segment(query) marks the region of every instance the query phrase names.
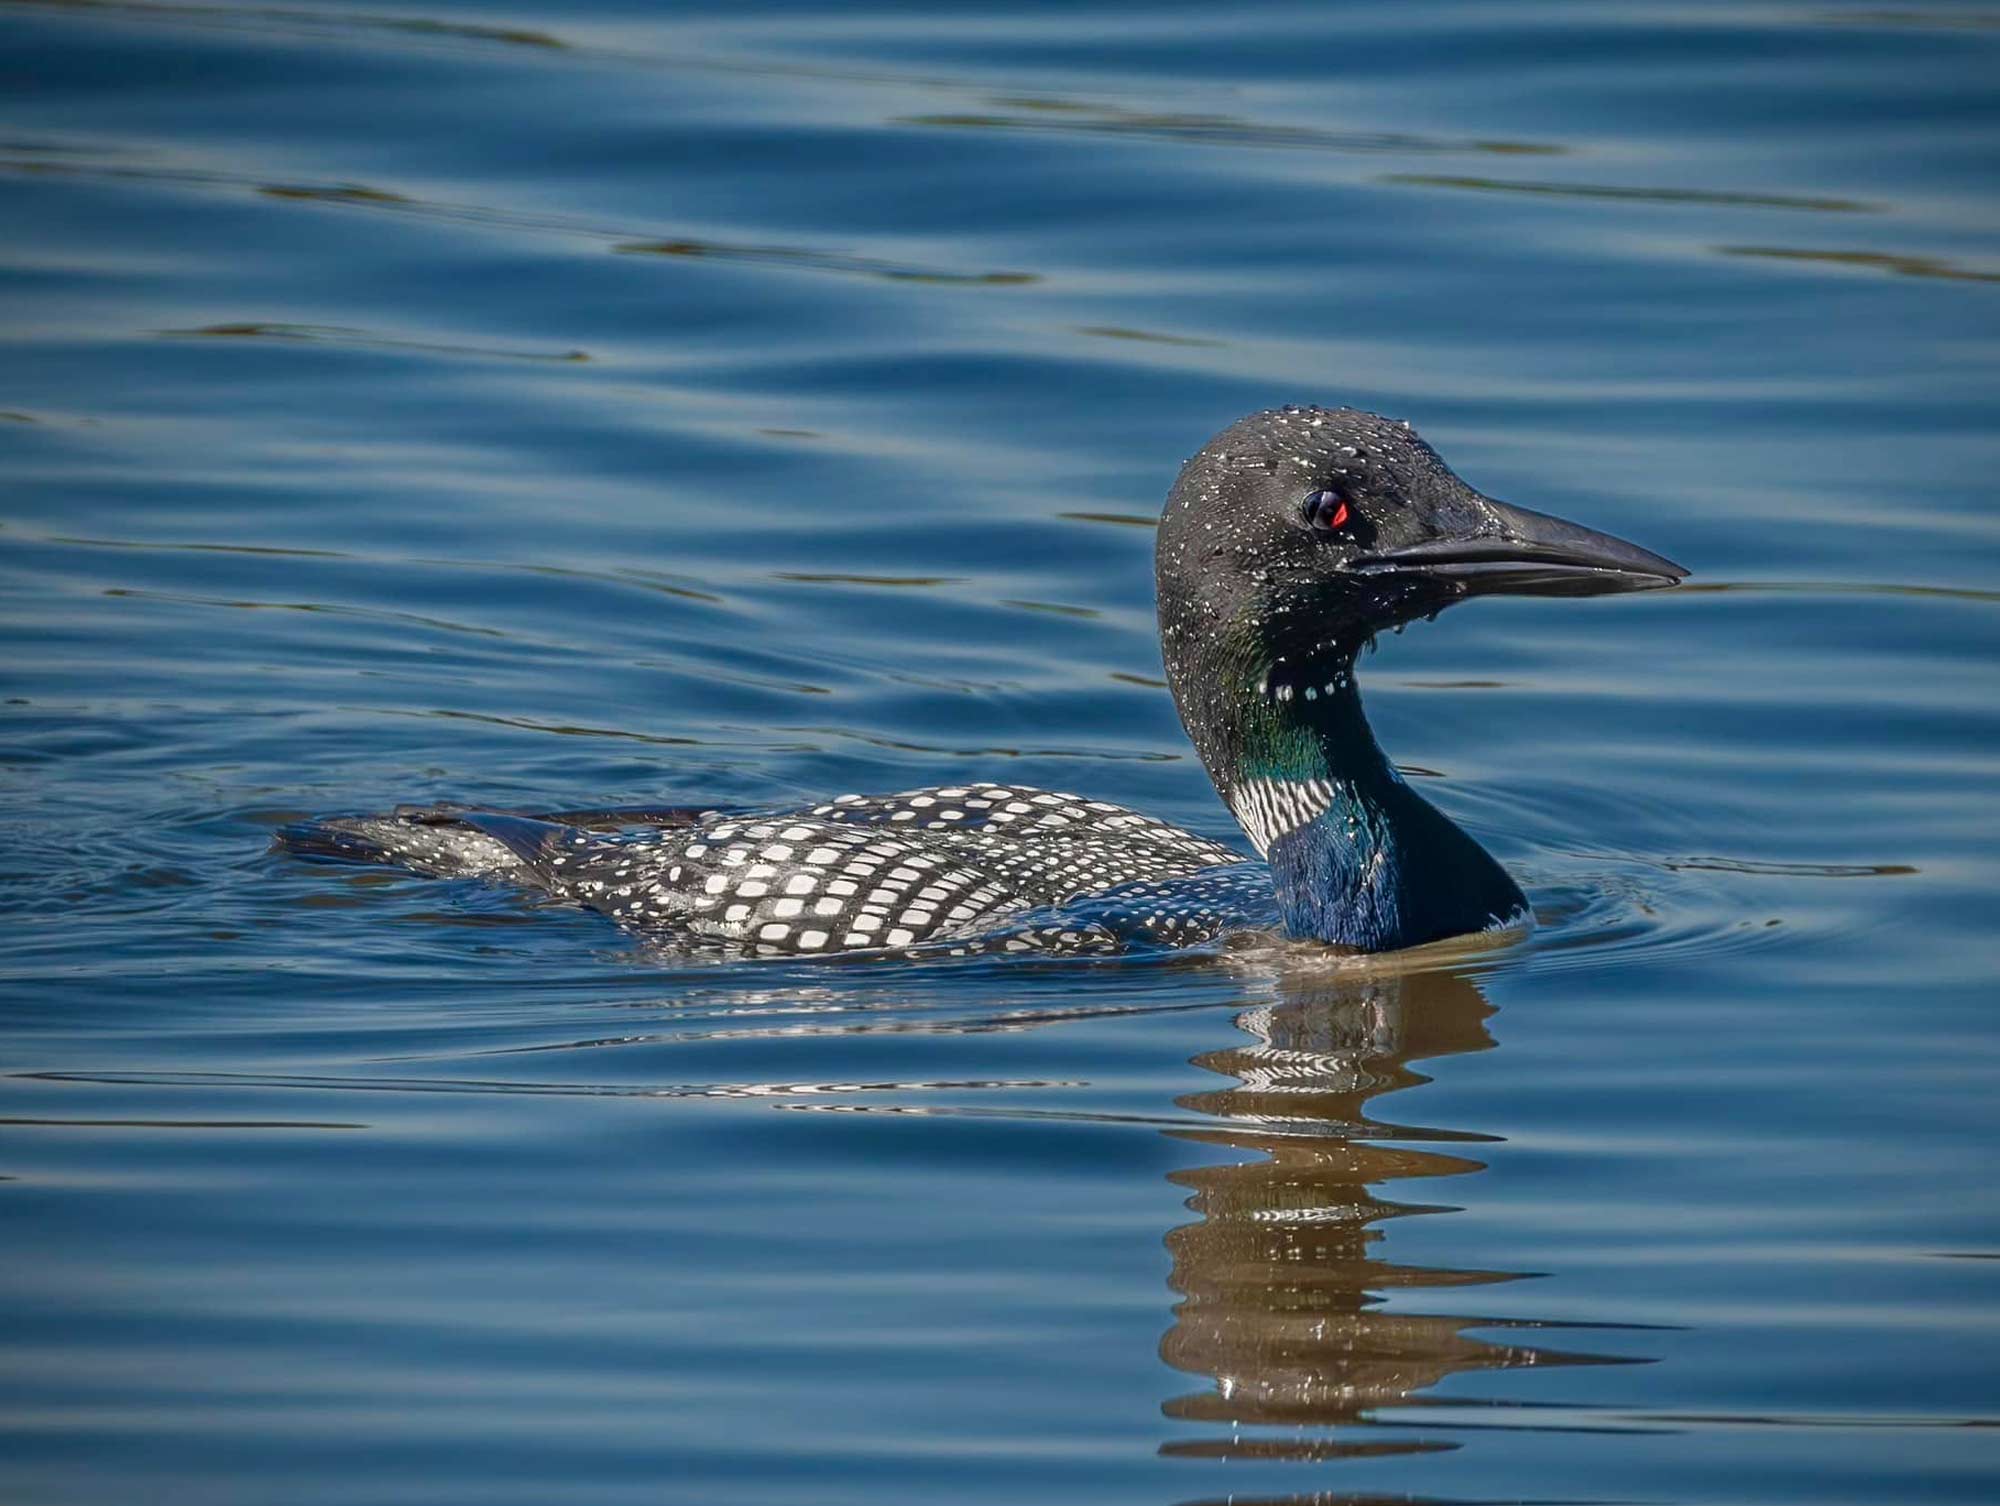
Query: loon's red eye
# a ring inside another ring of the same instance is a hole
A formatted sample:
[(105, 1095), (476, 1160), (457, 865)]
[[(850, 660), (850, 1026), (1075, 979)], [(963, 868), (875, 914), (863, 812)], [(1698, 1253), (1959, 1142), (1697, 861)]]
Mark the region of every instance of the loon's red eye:
[(1310, 493), (1306, 500), (1306, 513), (1312, 525), (1317, 529), (1327, 531), (1338, 530), (1348, 523), (1351, 512), (1346, 501), (1337, 492), (1321, 490)]

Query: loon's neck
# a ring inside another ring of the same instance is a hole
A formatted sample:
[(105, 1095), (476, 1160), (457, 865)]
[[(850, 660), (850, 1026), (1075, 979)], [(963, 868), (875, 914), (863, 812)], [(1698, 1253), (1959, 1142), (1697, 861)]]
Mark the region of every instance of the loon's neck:
[(1408, 786), (1383, 754), (1366, 720), (1348, 657), (1327, 668), (1272, 666), (1246, 692), (1227, 698), (1234, 725), (1198, 742), (1229, 808), (1270, 862), (1283, 921), (1292, 936), (1373, 951), (1397, 949), (1502, 925), (1527, 909), (1520, 888), (1480, 845)]

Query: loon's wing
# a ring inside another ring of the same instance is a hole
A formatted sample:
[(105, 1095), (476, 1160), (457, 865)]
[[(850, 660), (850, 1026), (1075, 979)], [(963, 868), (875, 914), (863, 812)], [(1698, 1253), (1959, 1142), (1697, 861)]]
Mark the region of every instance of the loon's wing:
[(680, 805), (676, 806), (639, 806), (541, 812), (530, 815), (529, 819), (590, 829), (639, 826), (681, 829), (695, 827), (727, 816), (744, 814), (749, 807)]
[(1269, 869), (1262, 863), (1234, 857), (1226, 862), (1170, 878), (1132, 881), (1063, 902), (1027, 910), (975, 935), (940, 935), (908, 950), (910, 956), (952, 956), (1029, 953), (1050, 956), (1108, 955), (1148, 949), (1175, 949), (1203, 944), (1236, 932), (1276, 930), (1280, 921)]
[[(877, 797), (846, 796), (810, 811), (738, 815), (708, 808), (668, 806), (535, 814), (454, 807), (405, 807), (387, 816), (337, 817), (285, 829), (279, 844), (306, 856), (395, 865), (433, 876), (490, 878), (524, 885), (604, 913), (631, 929), (708, 947), (767, 954), (905, 949), (933, 942), (979, 950), (978, 938), (1032, 910), (1042, 915), (999, 936), (993, 950), (1115, 950), (1124, 939), (1184, 944), (1209, 935), (1230, 908), (1171, 887), (1217, 867), (1245, 867), (1240, 854), (1206, 838), (1113, 804), (1015, 786), (972, 784)], [(1100, 895), (1108, 901), (1093, 914), (1074, 913), (1069, 906)]]
[(883, 796), (844, 795), (801, 814), (845, 824), (902, 826), (907, 830), (938, 831), (1017, 839), (1038, 844), (1093, 843), (1196, 862), (1196, 867), (1240, 861), (1243, 854), (1165, 821), (1110, 802), (1023, 786), (976, 783), (967, 785), (917, 789)]

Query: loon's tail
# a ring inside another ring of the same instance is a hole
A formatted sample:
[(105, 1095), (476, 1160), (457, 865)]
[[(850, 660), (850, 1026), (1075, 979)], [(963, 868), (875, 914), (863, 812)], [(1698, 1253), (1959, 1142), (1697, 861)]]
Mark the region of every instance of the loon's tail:
[(539, 813), (505, 812), (442, 805), (399, 807), (389, 815), (328, 817), (289, 824), (274, 834), (275, 848), (309, 860), (356, 863), (403, 868), (430, 877), (478, 877), (547, 886), (550, 876), (548, 865), (564, 838), (584, 829), (613, 829), (632, 826), (689, 827), (720, 812), (701, 807), (664, 806)]
[(385, 816), (336, 816), (300, 822), (280, 828), (273, 839), (275, 848), (309, 860), (367, 864), (401, 868), (429, 877), (477, 877), (533, 882), (533, 873), (510, 846), (469, 823), (472, 812), (447, 811), (421, 812), (401, 811)]

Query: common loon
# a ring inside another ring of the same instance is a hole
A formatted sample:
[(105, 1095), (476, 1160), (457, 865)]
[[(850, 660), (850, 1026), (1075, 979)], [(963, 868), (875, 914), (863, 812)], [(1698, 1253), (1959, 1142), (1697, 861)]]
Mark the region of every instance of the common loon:
[(796, 811), (669, 807), (527, 814), (441, 806), (306, 822), (281, 832), (280, 845), (309, 856), (391, 864), (432, 876), (477, 876), (520, 885), (601, 912), (672, 951), (740, 955), (1084, 953), (1199, 943), (1240, 928), (1276, 926), (1293, 938), (1374, 953), (1526, 921), (1521, 889), (1475, 841), (1406, 785), (1373, 739), (1354, 679), (1355, 656), (1374, 634), (1481, 594), (1584, 596), (1672, 586), (1687, 572), (1634, 544), (1484, 496), (1461, 481), (1409, 425), (1357, 410), (1291, 406), (1250, 415), (1222, 432), (1184, 465), (1163, 509), (1156, 545), (1157, 610), (1167, 677), (1180, 718), (1217, 790), (1263, 860), (1108, 802), (1006, 784), (969, 783), (877, 797), (849, 795)]

